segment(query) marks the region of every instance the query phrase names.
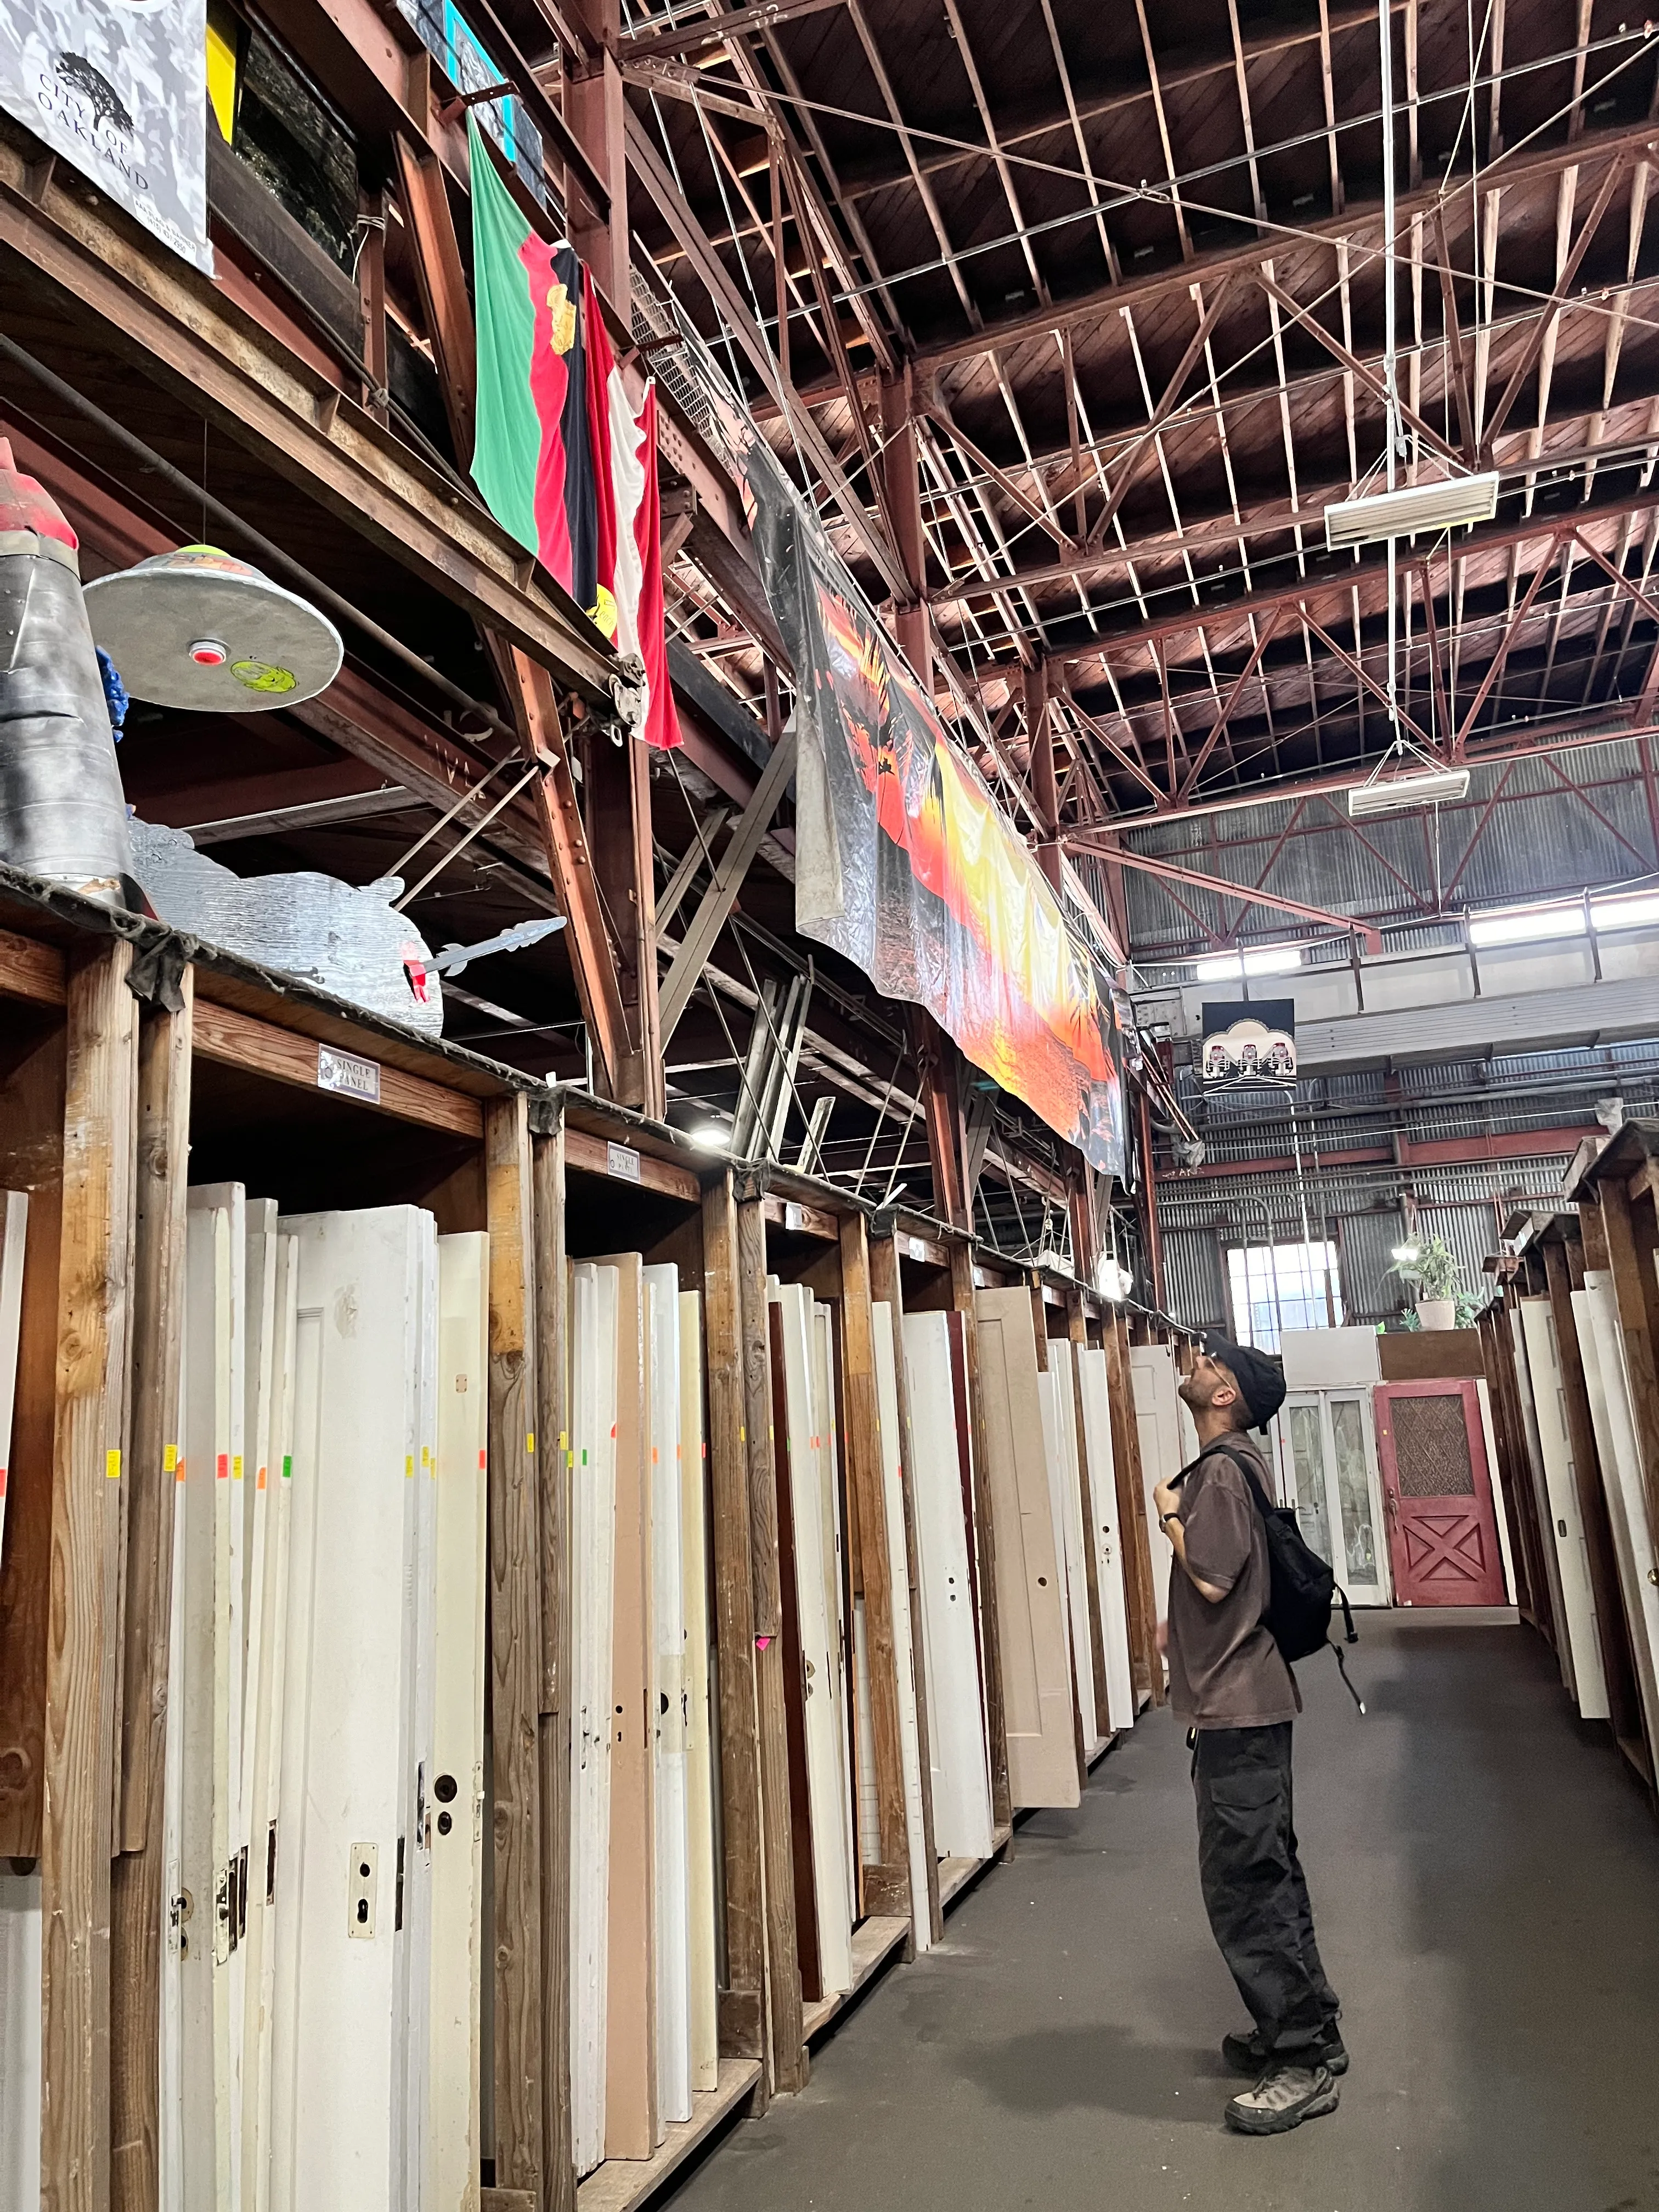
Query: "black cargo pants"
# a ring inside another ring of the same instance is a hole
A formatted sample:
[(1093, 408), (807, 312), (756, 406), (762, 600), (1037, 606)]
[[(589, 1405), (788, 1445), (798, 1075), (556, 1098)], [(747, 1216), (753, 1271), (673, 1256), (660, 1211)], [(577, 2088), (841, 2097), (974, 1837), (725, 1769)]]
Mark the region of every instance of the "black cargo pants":
[(1210, 1923), (1219, 1948), (1268, 2050), (1290, 2059), (1320, 2042), (1337, 2017), (1339, 2004), (1318, 1956), (1309, 1897), (1293, 1828), (1291, 1723), (1263, 1727), (1199, 1731), (1192, 1764), (1199, 1824), (1200, 1882)]

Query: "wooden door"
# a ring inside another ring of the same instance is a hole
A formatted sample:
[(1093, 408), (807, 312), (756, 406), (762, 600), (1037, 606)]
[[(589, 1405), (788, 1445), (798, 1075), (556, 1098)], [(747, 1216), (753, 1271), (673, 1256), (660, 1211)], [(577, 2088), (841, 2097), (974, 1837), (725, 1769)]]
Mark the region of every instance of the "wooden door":
[(995, 1527), (996, 1594), (1011, 1790), (1014, 1807), (1074, 1808), (1080, 1801), (1073, 1723), (1073, 1697), (1060, 1557), (1058, 1553), (1042, 1419), (1030, 1296), (1024, 1289), (982, 1290), (976, 1297), (988, 1482)]
[(654, 1929), (655, 1732), (649, 1704), (655, 1667), (652, 1614), (652, 1492), (646, 1452), (646, 1310), (641, 1255), (635, 1253), (605, 1255), (598, 1264), (617, 1271), (618, 1301), (616, 1413), (616, 1464), (605, 2094), (605, 2157), (645, 2159), (659, 2143)]
[(694, 2088), (707, 2093), (718, 2086), (716, 1881), (714, 1837), (714, 1715), (711, 1695), (704, 1413), (702, 1298), (697, 1291), (684, 1291), (678, 1297), (680, 1337), (680, 1473), (683, 1608), (685, 1625), (685, 1729), (686, 1732), (690, 2032)]
[(21, 1338), (22, 1289), (28, 1201), (27, 1193), (0, 1190), (0, 1559), (3, 1559), (7, 1466), (9, 1455)]
[(1575, 1696), (1583, 1719), (1611, 1719), (1589, 1564), (1579, 1501), (1553, 1307), (1548, 1297), (1525, 1297), (1519, 1303), (1549, 1516), (1547, 1534), (1556, 1553), (1566, 1632), (1571, 1649)]
[(1089, 1610), (1073, 1366), (1074, 1349), (1069, 1340), (1054, 1339), (1048, 1345), (1050, 1362), (1046, 1395), (1054, 1455), (1054, 1478), (1058, 1537), (1064, 1561), (1073, 1668), (1085, 1756), (1091, 1756), (1106, 1735), (1104, 1716), (1097, 1714), (1095, 1691), (1092, 1627)]
[(1577, 1697), (1572, 1640), (1567, 1631), (1565, 1596), (1544, 1471), (1543, 1455), (1522, 1319), (1518, 1301), (1510, 1306), (1507, 1316), (1511, 1341), (1516, 1394), (1526, 1462), (1521, 1478), (1529, 1486), (1540, 1561), (1547, 1587), (1553, 1644), (1564, 1684), (1571, 1696)]
[[(1156, 1344), (1131, 1346), (1129, 1358), (1148, 1527), (1156, 1531), (1157, 1512), (1152, 1496), (1158, 1483), (1170, 1479), (1183, 1465), (1182, 1432), (1174, 1356), (1169, 1346)], [(1172, 1553), (1169, 1544), (1158, 1540), (1151, 1547), (1157, 1620), (1162, 1623), (1167, 1617), (1169, 1582)]]
[(1504, 1603), (1504, 1583), (1476, 1386), (1473, 1380), (1437, 1380), (1378, 1386), (1373, 1397), (1397, 1601), (1403, 1605), (1492, 1606)]
[(1622, 1339), (1610, 1273), (1586, 1268), (1583, 1288), (1571, 1293), (1589, 1396), (1650, 1753), (1659, 1751), (1659, 1553), (1649, 1524), (1642, 1484), (1642, 1457), (1623, 1355)]
[(690, 2119), (692, 2093), (685, 1690), (685, 1633), (680, 1469), (681, 1381), (678, 1270), (672, 1263), (643, 1269), (647, 1304), (648, 1466), (653, 1497), (652, 1547), (655, 1668), (650, 1704), (654, 1727), (658, 2075), (659, 2128)]
[(616, 1267), (583, 1262), (571, 1267), (570, 1328), (572, 1493), (571, 1984), (570, 2026), (574, 2160), (578, 2175), (589, 2172), (605, 2158), (606, 2122), (605, 2057), (608, 2033), (611, 1775), (616, 1521), (619, 1273)]
[(1126, 1572), (1129, 1570), (1120, 1531), (1114, 1443), (1111, 1430), (1107, 1354), (1102, 1347), (1083, 1346), (1078, 1352), (1084, 1448), (1091, 1506), (1091, 1538), (1095, 1544), (1108, 1694), (1108, 1724), (1115, 1732), (1134, 1727), (1136, 1717), (1128, 1636)]
[(917, 1951), (932, 1948), (926, 1858), (915, 1644), (904, 1514), (896, 1338), (891, 1305), (878, 1300), (872, 1306), (873, 1351), (883, 1482), (884, 1520), (890, 1573), (891, 1607), (913, 1928)]
[(950, 1323), (956, 1317), (939, 1312), (902, 1316), (902, 1328), (910, 1404), (923, 1661), (921, 1671), (927, 1698), (935, 1842), (941, 1856), (977, 1858), (988, 1857), (993, 1844), (993, 1821), (968, 1523), (964, 1515)]
[(423, 1825), (430, 1831), (430, 2020), (426, 2072), (422, 2212), (476, 2212), (480, 2137), (483, 1771), (485, 1682), (485, 1594), (487, 1587), (488, 1236), (472, 1231), (437, 1239), (439, 1308), (434, 1491), (435, 1551), (431, 1774)]

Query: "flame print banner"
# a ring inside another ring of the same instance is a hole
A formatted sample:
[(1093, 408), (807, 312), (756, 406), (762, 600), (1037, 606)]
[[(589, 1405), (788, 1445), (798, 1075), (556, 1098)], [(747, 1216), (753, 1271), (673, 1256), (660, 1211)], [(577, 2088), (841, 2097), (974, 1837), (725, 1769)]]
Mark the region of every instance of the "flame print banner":
[(1028, 1105), (1101, 1171), (1123, 1176), (1122, 1086), (1111, 1048), (1110, 994), (1067, 926), (1054, 891), (964, 752), (958, 748), (816, 522), (783, 477), (769, 447), (756, 438), (744, 459), (764, 582), (797, 673), (796, 925), (801, 932), (854, 961), (884, 996), (924, 1006), (975, 1066)]

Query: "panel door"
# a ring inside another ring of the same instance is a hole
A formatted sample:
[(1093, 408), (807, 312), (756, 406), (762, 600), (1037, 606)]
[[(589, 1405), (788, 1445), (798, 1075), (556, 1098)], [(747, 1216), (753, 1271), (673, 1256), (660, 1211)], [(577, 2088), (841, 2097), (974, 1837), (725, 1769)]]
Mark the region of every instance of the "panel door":
[(1475, 1382), (1466, 1378), (1379, 1386), (1374, 1395), (1377, 1442), (1396, 1596), (1401, 1605), (1503, 1605), (1506, 1595)]
[(1566, 1409), (1553, 1307), (1548, 1297), (1521, 1298), (1519, 1308), (1525, 1340), (1549, 1514), (1548, 1530), (1556, 1554), (1567, 1634), (1571, 1643), (1574, 1685), (1581, 1718), (1606, 1720), (1611, 1717)]
[[(1132, 1346), (1129, 1358), (1148, 1525), (1156, 1533), (1158, 1513), (1152, 1497), (1157, 1484), (1173, 1476), (1183, 1464), (1181, 1412), (1173, 1352), (1165, 1345)], [(1151, 1547), (1157, 1617), (1160, 1623), (1167, 1618), (1169, 1581), (1172, 1553), (1168, 1543), (1155, 1540)]]
[(1060, 1559), (1057, 1555), (1030, 1293), (1023, 1289), (981, 1291), (976, 1297), (988, 1480), (995, 1528), (996, 1588), (1011, 1790), (1015, 1807), (1075, 1808), (1080, 1800), (1073, 1727), (1073, 1696)]
[(1622, 1334), (1609, 1273), (1587, 1268), (1583, 1290), (1571, 1293), (1620, 1573), (1626, 1614), (1642, 1699), (1650, 1759), (1659, 1743), (1659, 1554), (1649, 1522), (1642, 1482), (1641, 1455), (1624, 1358)]
[(993, 1846), (993, 1823), (980, 1664), (959, 1454), (949, 1316), (940, 1312), (902, 1316), (902, 1339), (910, 1402), (923, 1661), (921, 1673), (927, 1700), (935, 1844), (941, 1856), (986, 1857)]
[(1106, 1734), (1103, 1717), (1097, 1713), (1095, 1691), (1092, 1629), (1089, 1609), (1076, 1419), (1076, 1395), (1073, 1363), (1075, 1349), (1067, 1339), (1050, 1340), (1047, 1399), (1053, 1434), (1056, 1522), (1066, 1575), (1073, 1668), (1085, 1754), (1091, 1754)]
[(713, 1713), (711, 1691), (703, 1383), (702, 1300), (699, 1291), (680, 1292), (680, 1455), (683, 1603), (685, 1623), (686, 1735), (690, 1964), (691, 2047), (695, 2089), (712, 2092), (718, 2083), (717, 1942)]
[(685, 1637), (680, 1464), (681, 1382), (678, 1268), (666, 1263), (644, 1268), (648, 1364), (647, 1459), (652, 1492), (653, 1610), (655, 1668), (649, 1705), (654, 1726), (655, 1843), (655, 1913), (659, 2127), (690, 2119), (692, 2094), (689, 1833), (687, 1802)]
[(926, 1863), (926, 1833), (921, 1790), (917, 1670), (903, 1502), (903, 1464), (897, 1383), (897, 1350), (891, 1305), (878, 1301), (873, 1304), (873, 1346), (884, 1495), (884, 1518), (890, 1564), (894, 1650), (898, 1694), (899, 1730), (915, 1941), (919, 1952), (932, 1946)]
[(1120, 1531), (1114, 1445), (1111, 1426), (1107, 1354), (1101, 1347), (1085, 1346), (1078, 1353), (1085, 1453), (1091, 1496), (1092, 1538), (1096, 1546), (1108, 1697), (1108, 1724), (1115, 1731), (1134, 1726), (1136, 1712), (1129, 1649), (1123, 1539)]

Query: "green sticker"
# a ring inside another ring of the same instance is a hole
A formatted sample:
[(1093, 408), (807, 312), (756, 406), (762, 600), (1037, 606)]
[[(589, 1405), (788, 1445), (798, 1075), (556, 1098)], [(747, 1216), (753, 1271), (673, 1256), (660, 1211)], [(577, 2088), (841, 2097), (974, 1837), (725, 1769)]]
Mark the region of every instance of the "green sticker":
[(232, 663), (231, 673), (246, 689), (264, 693), (287, 693), (295, 688), (296, 679), (293, 672), (263, 660), (250, 659)]

